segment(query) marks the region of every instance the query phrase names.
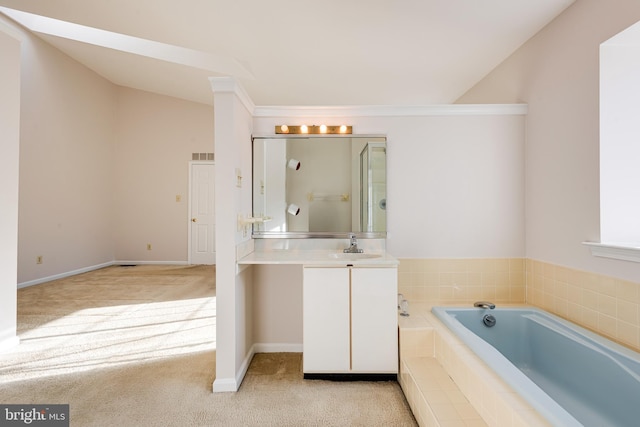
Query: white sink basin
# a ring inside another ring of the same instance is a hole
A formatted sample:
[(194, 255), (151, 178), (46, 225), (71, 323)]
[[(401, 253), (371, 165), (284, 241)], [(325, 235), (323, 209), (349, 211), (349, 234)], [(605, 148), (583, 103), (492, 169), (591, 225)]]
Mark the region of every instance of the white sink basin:
[(333, 253), (329, 255), (330, 258), (342, 260), (357, 260), (368, 259), (379, 258), (383, 255), (379, 254), (369, 253), (346, 253), (341, 252), (337, 253)]

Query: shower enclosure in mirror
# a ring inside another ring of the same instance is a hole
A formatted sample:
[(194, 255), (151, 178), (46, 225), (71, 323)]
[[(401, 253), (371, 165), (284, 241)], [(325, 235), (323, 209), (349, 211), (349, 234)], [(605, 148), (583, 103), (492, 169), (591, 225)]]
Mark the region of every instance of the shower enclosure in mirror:
[(283, 136), (253, 137), (253, 217), (270, 218), (263, 223), (254, 223), (253, 237), (344, 237), (345, 233), (355, 232), (361, 237), (384, 237), (386, 233), (386, 138), (382, 136), (351, 135), (347, 136), (306, 136), (281, 135)]
[(361, 231), (370, 232), (386, 232), (386, 148), (384, 143), (372, 142), (368, 142), (360, 155), (360, 162), (361, 184), (360, 188), (361, 196), (360, 216), (361, 214), (360, 227)]

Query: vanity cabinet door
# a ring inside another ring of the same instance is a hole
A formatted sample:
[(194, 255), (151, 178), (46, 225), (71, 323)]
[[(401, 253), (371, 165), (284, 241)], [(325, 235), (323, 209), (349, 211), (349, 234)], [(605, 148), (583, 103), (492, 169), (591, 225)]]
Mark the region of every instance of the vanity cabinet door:
[(326, 268), (304, 267), (303, 272), (303, 372), (308, 373), (340, 373), (349, 372), (350, 366), (350, 321), (349, 268)]
[(397, 293), (397, 268), (352, 268), (351, 275), (351, 341), (352, 373), (396, 373), (398, 369)]

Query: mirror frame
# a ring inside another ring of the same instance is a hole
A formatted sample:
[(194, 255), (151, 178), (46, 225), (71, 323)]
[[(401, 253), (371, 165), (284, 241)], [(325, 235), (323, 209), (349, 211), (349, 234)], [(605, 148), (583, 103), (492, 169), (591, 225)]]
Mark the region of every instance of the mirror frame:
[[(355, 234), (358, 239), (383, 239), (387, 237), (387, 231), (381, 232), (314, 232), (302, 231), (298, 232), (294, 231), (280, 232), (256, 231), (254, 226), (252, 226), (252, 238), (257, 239), (313, 239), (317, 238), (330, 239), (342, 239), (349, 238), (349, 234)], [(254, 157), (253, 144), (255, 139), (293, 139), (326, 138), (338, 138), (342, 139), (349, 138), (384, 138), (387, 144), (387, 136), (379, 134), (347, 134), (349, 135), (333, 134), (326, 135), (318, 134), (309, 135), (303, 134), (274, 134), (272, 135), (252, 135), (251, 139), (252, 155), (252, 177), (254, 174)], [(254, 190), (252, 178), (252, 215), (253, 215), (253, 198)], [(385, 169), (387, 166), (387, 161), (385, 156)]]

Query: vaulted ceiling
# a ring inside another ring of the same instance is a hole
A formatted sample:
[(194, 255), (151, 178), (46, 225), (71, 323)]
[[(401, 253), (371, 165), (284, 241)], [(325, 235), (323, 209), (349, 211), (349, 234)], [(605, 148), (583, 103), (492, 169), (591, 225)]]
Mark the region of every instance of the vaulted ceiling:
[(0, 0), (0, 11), (52, 45), (116, 84), (212, 105), (212, 93), (208, 80), (209, 76), (232, 76), (239, 80), (257, 105), (423, 105), (453, 102), (571, 4), (575, 0), (326, 0), (313, 2), (301, 0)]

